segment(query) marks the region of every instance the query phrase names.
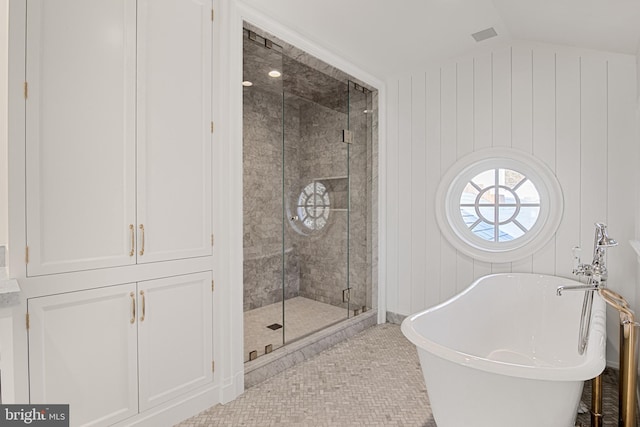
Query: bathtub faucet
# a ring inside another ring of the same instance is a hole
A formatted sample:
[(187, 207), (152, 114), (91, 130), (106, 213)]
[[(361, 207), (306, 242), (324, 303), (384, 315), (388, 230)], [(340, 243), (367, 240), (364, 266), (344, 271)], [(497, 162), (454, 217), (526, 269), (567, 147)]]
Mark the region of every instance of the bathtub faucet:
[(605, 249), (609, 247), (617, 246), (618, 242), (608, 236), (606, 225), (601, 223), (595, 223), (595, 231), (594, 242), (593, 259), (591, 264), (587, 264), (581, 263), (579, 253), (580, 247), (573, 247), (574, 259), (574, 265), (573, 274), (580, 276), (585, 276), (589, 278), (589, 282), (587, 285), (569, 286), (561, 286), (557, 288), (557, 295), (561, 295), (564, 290), (573, 290), (594, 291), (603, 288), (608, 277), (608, 272), (605, 263)]
[(608, 276), (605, 264), (605, 249), (609, 247), (617, 246), (617, 241), (609, 237), (607, 233), (607, 225), (600, 223), (595, 223), (595, 230), (593, 259), (591, 264), (584, 264), (580, 262), (579, 252), (580, 248), (574, 246), (574, 265), (573, 274), (588, 277), (588, 284), (584, 285), (568, 286), (559, 286), (556, 291), (558, 296), (561, 296), (563, 291), (567, 291), (576, 290), (585, 291), (581, 314), (578, 345), (578, 352), (581, 356), (584, 352), (588, 343), (588, 339), (594, 291), (597, 291), (604, 287)]
[(593, 283), (591, 283), (586, 285), (564, 286), (559, 286), (556, 291), (557, 295), (561, 296), (563, 291), (595, 291), (599, 290), (602, 285)]
[(599, 288), (604, 286), (604, 282), (607, 280), (608, 274), (605, 262), (605, 249), (609, 247), (617, 246), (618, 242), (608, 236), (606, 225), (601, 223), (595, 223), (595, 233), (594, 240), (593, 259), (591, 264), (581, 264), (579, 258), (577, 258), (577, 264), (573, 270), (573, 274), (586, 276), (590, 278), (590, 282), (594, 284)]
[[(607, 280), (607, 268), (604, 263), (605, 249), (613, 246), (617, 246), (618, 242), (611, 238), (607, 233), (607, 225), (597, 222), (595, 235), (593, 239), (593, 261), (589, 264), (581, 264), (579, 256), (577, 259), (577, 264), (573, 270), (573, 274), (580, 276), (585, 276), (590, 277), (592, 281), (598, 284)], [(575, 253), (574, 255), (574, 261), (576, 258)]]

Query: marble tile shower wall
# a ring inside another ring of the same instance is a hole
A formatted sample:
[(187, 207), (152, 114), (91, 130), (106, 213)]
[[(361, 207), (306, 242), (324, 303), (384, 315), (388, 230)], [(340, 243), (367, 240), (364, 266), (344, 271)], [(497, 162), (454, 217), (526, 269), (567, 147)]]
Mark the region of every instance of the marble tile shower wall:
[[(351, 237), (349, 243), (347, 237), (346, 185), (347, 167), (347, 145), (340, 141), (340, 130), (347, 128), (347, 114), (313, 103), (305, 102), (300, 108), (300, 155), (299, 162), (302, 174), (294, 195), (307, 184), (321, 177), (330, 189), (331, 206), (339, 210), (331, 210), (327, 225), (315, 235), (298, 234), (296, 238), (300, 261), (300, 295), (318, 301), (334, 305), (342, 305), (342, 290), (347, 287), (347, 245), (350, 244), (349, 263), (349, 278), (351, 289), (351, 302), (354, 307), (371, 306), (367, 291), (368, 275), (367, 250), (368, 200), (367, 196), (368, 148), (365, 116), (361, 114), (352, 115), (350, 126), (356, 139), (350, 146), (350, 163), (349, 167), (351, 194), (350, 233)], [(361, 92), (363, 100), (351, 105), (360, 113), (367, 107)]]
[[(244, 309), (249, 310), (282, 301), (282, 181), (283, 177), (282, 126), (282, 95), (252, 87), (245, 90), (244, 99), (244, 260)], [(288, 206), (287, 213), (295, 213), (297, 198), (304, 186), (318, 178), (338, 178), (347, 176), (347, 145), (340, 141), (340, 131), (347, 127), (347, 114), (290, 95), (285, 101), (284, 137), (285, 141), (284, 189)], [(333, 305), (342, 305), (342, 291), (347, 285), (347, 210), (332, 210), (326, 227), (316, 234), (298, 233), (289, 221), (285, 221), (285, 286), (284, 295), (286, 299), (299, 295)], [(371, 306), (370, 294), (367, 290), (371, 277), (370, 241), (366, 237), (371, 230), (370, 211), (367, 199), (372, 183), (368, 172), (372, 158), (365, 114), (352, 115), (351, 127), (355, 135), (355, 142), (350, 146), (351, 198), (350, 280), (352, 303), (354, 307)], [(346, 208), (346, 180), (342, 179), (344, 187), (330, 194), (332, 206)], [(352, 100), (352, 108), (360, 112), (368, 107), (363, 94), (356, 102)]]
[[(347, 115), (317, 104), (306, 103), (301, 109), (301, 135), (302, 141), (299, 161), (304, 173), (298, 186), (303, 187), (316, 179), (325, 178), (323, 182), (329, 190), (330, 203), (332, 207), (325, 227), (313, 235), (298, 237), (301, 263), (301, 281), (300, 292), (302, 296), (325, 303), (336, 305), (342, 304), (342, 289), (346, 288), (347, 280), (347, 232), (346, 187), (347, 163), (346, 145), (340, 142), (340, 130), (346, 128)], [(335, 210), (340, 207), (346, 210)]]

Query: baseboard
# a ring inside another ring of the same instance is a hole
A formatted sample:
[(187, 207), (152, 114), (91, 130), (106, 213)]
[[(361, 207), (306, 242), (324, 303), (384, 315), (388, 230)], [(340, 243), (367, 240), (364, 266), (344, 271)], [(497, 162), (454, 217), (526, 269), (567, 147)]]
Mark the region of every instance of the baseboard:
[(221, 391), (221, 403), (225, 404), (235, 399), (243, 393), (245, 388), (244, 385), (244, 370), (237, 373), (228, 384), (223, 385)]
[(405, 315), (395, 313), (388, 311), (386, 313), (386, 319), (387, 323), (395, 324), (400, 325), (402, 322), (407, 316)]
[(210, 385), (198, 391), (186, 394), (167, 403), (160, 405), (114, 425), (114, 427), (171, 427), (189, 418), (194, 416), (207, 409), (220, 403), (220, 391), (219, 386)]

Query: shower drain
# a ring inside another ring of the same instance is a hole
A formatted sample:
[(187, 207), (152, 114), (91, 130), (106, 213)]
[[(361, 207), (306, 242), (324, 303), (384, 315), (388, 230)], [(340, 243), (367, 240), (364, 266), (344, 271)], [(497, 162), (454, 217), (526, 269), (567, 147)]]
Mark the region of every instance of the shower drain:
[(275, 331), (276, 330), (282, 328), (282, 325), (277, 323), (273, 323), (273, 324), (267, 326), (267, 328), (268, 328)]

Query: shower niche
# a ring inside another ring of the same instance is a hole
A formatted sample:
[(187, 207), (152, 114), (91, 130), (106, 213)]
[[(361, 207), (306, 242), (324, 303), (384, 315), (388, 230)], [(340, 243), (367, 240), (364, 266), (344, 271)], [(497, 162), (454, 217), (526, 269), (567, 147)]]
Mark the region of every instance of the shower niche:
[(372, 226), (375, 216), (372, 208), (375, 195), (374, 181), (376, 157), (374, 135), (376, 94), (373, 89), (296, 48), (245, 22), (243, 33), (243, 140), (244, 332), (245, 361), (249, 361), (323, 329), (356, 316), (372, 308), (373, 249)]

